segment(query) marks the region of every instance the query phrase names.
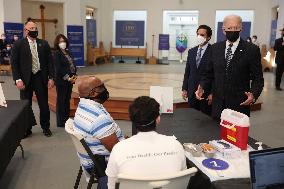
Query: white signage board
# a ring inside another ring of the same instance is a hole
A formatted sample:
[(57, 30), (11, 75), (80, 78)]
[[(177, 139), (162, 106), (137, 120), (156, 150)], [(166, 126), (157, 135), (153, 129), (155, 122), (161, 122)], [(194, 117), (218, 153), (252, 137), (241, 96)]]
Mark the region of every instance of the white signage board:
[(161, 113), (173, 113), (173, 87), (168, 87), (154, 86), (150, 86), (150, 97), (154, 98), (160, 105), (160, 109)]

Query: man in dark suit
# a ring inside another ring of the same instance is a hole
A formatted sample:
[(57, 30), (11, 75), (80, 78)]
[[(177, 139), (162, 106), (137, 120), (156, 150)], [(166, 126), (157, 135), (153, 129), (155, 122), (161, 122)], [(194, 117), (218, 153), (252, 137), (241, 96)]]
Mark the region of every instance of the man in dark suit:
[(277, 64), (276, 72), (276, 76), (275, 83), (276, 90), (282, 91), (282, 88), (280, 87), (282, 75), (284, 70), (284, 40), (283, 42), (284, 34), (284, 28), (280, 30), (281, 32), (281, 38), (276, 39), (275, 41), (274, 50), (277, 51), (275, 59), (275, 63)]
[[(13, 46), (12, 51), (11, 57), (11, 61), (13, 76), (16, 86), (20, 91), (20, 99), (28, 99), (32, 106), (32, 100), (33, 92), (35, 92), (37, 99), (40, 111), (40, 124), (43, 131), (44, 135), (48, 137), (52, 135), (50, 129), (50, 113), (48, 103), (48, 88), (52, 88), (54, 85), (53, 79), (54, 77), (54, 71), (51, 52), (50, 47), (47, 41), (43, 40), (37, 38), (38, 34), (37, 27), (35, 23), (31, 21), (27, 21), (24, 26), (25, 38), (17, 41)], [(26, 132), (26, 137), (32, 134), (32, 125)]]
[(8, 43), (5, 35), (4, 32), (2, 35), (1, 33), (0, 46), (0, 51), (4, 50), (4, 48), (5, 50)]
[(185, 70), (183, 83), (182, 90), (182, 96), (185, 101), (187, 97), (188, 99), (189, 107), (199, 110), (208, 115), (211, 115), (211, 101), (212, 99), (211, 90), (205, 92), (204, 99), (200, 101), (196, 99), (195, 92), (197, 88), (200, 81), (201, 75), (205, 70), (209, 60), (209, 53), (211, 46), (208, 42), (211, 38), (212, 34), (212, 31), (210, 27), (206, 25), (200, 25), (196, 31), (197, 37), (197, 41), (198, 45), (196, 47), (189, 49), (188, 53), (187, 62)]
[(196, 92), (195, 92), (197, 99), (203, 99), (204, 90), (209, 89), (213, 83), (214, 85), (213, 92), (212, 111), (213, 118), (220, 118), (223, 109), (228, 108), (245, 114), (250, 116), (250, 107), (261, 94), (264, 84), (261, 62), (260, 50), (256, 45), (247, 42), (240, 38), (240, 33), (242, 29), (242, 18), (236, 15), (225, 16), (223, 23), (223, 32), (228, 40), (212, 45), (211, 50), (210, 61), (206, 69), (206, 72), (202, 76), (200, 84)]

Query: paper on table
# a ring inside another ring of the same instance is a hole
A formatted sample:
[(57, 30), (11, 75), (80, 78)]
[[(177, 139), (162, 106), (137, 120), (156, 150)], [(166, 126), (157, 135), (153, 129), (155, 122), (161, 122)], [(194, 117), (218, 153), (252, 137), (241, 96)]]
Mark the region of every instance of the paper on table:
[(7, 105), (3, 91), (1, 83), (0, 84), (0, 107), (3, 106), (3, 107), (7, 107)]

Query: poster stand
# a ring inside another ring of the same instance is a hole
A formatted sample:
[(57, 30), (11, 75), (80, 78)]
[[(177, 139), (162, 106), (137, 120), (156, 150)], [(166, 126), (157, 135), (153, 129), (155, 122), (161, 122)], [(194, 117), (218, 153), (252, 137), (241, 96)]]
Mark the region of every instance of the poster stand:
[[(137, 62), (137, 64), (141, 64), (141, 62), (138, 56), (137, 58), (136, 64)], [(140, 48), (139, 44), (138, 46), (138, 50)]]
[[(120, 63), (125, 63), (125, 62), (122, 58), (122, 56), (120, 56), (119, 64)], [(122, 49), (122, 44), (121, 47)]]

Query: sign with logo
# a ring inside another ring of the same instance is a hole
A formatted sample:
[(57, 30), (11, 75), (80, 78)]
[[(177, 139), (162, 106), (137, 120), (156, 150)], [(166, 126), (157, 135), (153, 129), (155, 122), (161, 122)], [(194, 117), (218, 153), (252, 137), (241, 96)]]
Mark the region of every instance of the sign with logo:
[(69, 25), (67, 27), (67, 37), (69, 41), (69, 50), (73, 57), (75, 62), (76, 66), (84, 66), (84, 45), (83, 30), (83, 26), (79, 26)]
[(115, 45), (118, 46), (144, 46), (145, 25), (145, 22), (143, 21), (125, 21), (117, 20), (116, 23), (116, 29), (115, 38), (116, 36)]
[(274, 47), (274, 44), (276, 39), (276, 35), (277, 31), (276, 33), (277, 27), (277, 20), (272, 20), (271, 23), (271, 31), (270, 42), (270, 46), (273, 47)]
[(176, 37), (176, 48), (179, 53), (183, 53), (187, 48), (188, 40), (186, 35), (182, 33), (180, 34)]
[(16, 35), (20, 38), (19, 39), (23, 38), (23, 24), (21, 23), (14, 23), (4, 22), (4, 32), (9, 43), (11, 43), (13, 39), (13, 36)]
[(169, 42), (169, 34), (159, 34), (159, 50), (169, 50), (170, 47)]
[(93, 48), (97, 46), (97, 42), (96, 29), (96, 20), (92, 19), (88, 19), (86, 20), (87, 36), (87, 44), (91, 44), (91, 45)]
[(205, 166), (207, 168), (215, 170), (224, 170), (228, 168), (229, 166), (230, 165), (226, 162), (222, 160), (214, 158), (208, 158), (210, 159), (206, 159), (202, 161), (203, 166)]
[(166, 113), (168, 114), (173, 113), (173, 87), (168, 87), (154, 86), (150, 86), (150, 97), (154, 98), (160, 105), (160, 113)]

